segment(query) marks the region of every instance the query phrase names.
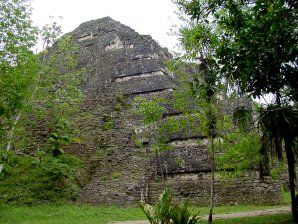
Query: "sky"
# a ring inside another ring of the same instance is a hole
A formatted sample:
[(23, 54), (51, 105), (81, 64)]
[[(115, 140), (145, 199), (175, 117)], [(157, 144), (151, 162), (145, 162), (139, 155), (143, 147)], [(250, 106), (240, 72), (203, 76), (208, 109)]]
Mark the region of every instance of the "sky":
[[(97, 19), (108, 16), (132, 28), (139, 33), (152, 36), (162, 47), (166, 47), (171, 51), (175, 51), (179, 50), (176, 46), (178, 42), (177, 36), (169, 35), (173, 26), (177, 25), (179, 21), (175, 11), (177, 11), (176, 7), (171, 0), (32, 0), (33, 13), (32, 18), (35, 25), (41, 27), (45, 24), (50, 23), (50, 16), (54, 16), (62, 27), (64, 33), (72, 31), (82, 23), (90, 20)], [(63, 17), (60, 21), (59, 17)]]

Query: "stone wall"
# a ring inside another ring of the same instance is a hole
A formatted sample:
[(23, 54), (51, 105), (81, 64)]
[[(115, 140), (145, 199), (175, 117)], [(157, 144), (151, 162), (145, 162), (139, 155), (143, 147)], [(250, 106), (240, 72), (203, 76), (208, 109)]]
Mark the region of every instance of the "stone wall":
[[(215, 191), (214, 201), (215, 205), (227, 205), (248, 204), (271, 205), (281, 204), (280, 190), (278, 185), (273, 184), (272, 180), (268, 179), (261, 182), (256, 176), (251, 175), (251, 176), (244, 178), (227, 178), (229, 177), (221, 178), (217, 177), (215, 180), (215, 186), (214, 193)], [(175, 200), (187, 199), (192, 204), (200, 206), (208, 206), (210, 203), (210, 194), (211, 176), (207, 173), (200, 173), (198, 174), (184, 174), (169, 176), (166, 181), (158, 181), (150, 182), (148, 186), (148, 200), (151, 204), (156, 201), (158, 197), (167, 186), (173, 189)]]

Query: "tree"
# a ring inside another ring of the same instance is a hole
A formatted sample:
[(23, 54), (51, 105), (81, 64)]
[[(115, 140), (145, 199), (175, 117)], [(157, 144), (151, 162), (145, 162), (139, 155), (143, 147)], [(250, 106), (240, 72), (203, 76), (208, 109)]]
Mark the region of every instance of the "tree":
[(238, 93), (253, 97), (266, 97), (267, 93), (276, 97), (275, 105), (268, 105), (260, 111), (260, 123), (265, 141), (274, 140), (275, 144), (271, 148), (281, 157), (283, 148), (287, 157), (292, 203), (293, 220), (298, 221), (297, 203), (295, 199), (295, 157), (296, 153), (295, 142), (297, 138), (297, 103), (298, 97), (297, 61), (298, 43), (297, 24), (298, 17), (297, 10), (298, 5), (296, 1), (282, 0), (231, 0), (227, 1), (217, 0), (177, 0), (177, 4), (184, 13), (190, 17), (190, 21), (187, 26), (181, 29), (182, 42), (185, 47), (192, 55), (203, 58), (208, 61), (208, 70), (216, 72), (219, 77), (229, 82), (231, 89), (239, 89)]
[[(36, 40), (36, 30), (32, 25), (30, 18), (31, 11), (30, 4), (25, 0), (4, 0), (0, 2), (0, 75), (0, 140), (0, 149), (10, 150), (10, 140), (13, 134), (15, 125), (19, 119), (19, 113), (24, 106), (30, 95), (30, 88), (34, 82), (38, 69), (36, 57), (33, 53), (31, 49), (34, 45)], [(3, 167), (1, 163), (0, 168), (0, 173)]]
[[(33, 27), (30, 19), (31, 11), (29, 0), (1, 0), (0, 5), (0, 172), (1, 194), (8, 196), (0, 199), (6, 203), (30, 204), (69, 199), (73, 199), (79, 189), (79, 184), (76, 178), (82, 165), (81, 161), (73, 156), (63, 155), (63, 148), (73, 140), (73, 134), (75, 127), (72, 126), (71, 117), (75, 112), (82, 96), (81, 91), (77, 86), (81, 81), (81, 76), (77, 70), (76, 59), (77, 49), (70, 36), (66, 35), (49, 50), (48, 47), (54, 43), (61, 33), (59, 25), (55, 22), (45, 26), (40, 31), (45, 50), (36, 56), (31, 50), (37, 40), (37, 29)], [(41, 124), (46, 127), (46, 135), (39, 135), (33, 130)], [(36, 144), (41, 138), (45, 145)], [(30, 144), (30, 149), (26, 148)]]
[(2, 124), (4, 120), (8, 121), (11, 120), (22, 107), (26, 98), (27, 98), (30, 92), (29, 87), (34, 80), (34, 76), (36, 73), (36, 64), (34, 53), (29, 49), (34, 46), (36, 39), (36, 30), (32, 25), (30, 19), (30, 8), (25, 0), (13, 1), (5, 0), (0, 2), (0, 14), (1, 18), (0, 23), (0, 67), (1, 71), (0, 82), (0, 113)]
[[(75, 111), (82, 96), (81, 92), (77, 86), (82, 80), (79, 76), (79, 72), (76, 68), (76, 54), (77, 48), (70, 36), (66, 35), (48, 52), (48, 48), (52, 45), (61, 34), (61, 28), (55, 21), (46, 25), (40, 30), (42, 43), (44, 48), (42, 53), (35, 55), (31, 49), (36, 44), (37, 38), (37, 28), (32, 26), (30, 18), (31, 12), (30, 1), (24, 0), (5, 0), (0, 3), (1, 10), (0, 59), (1, 57), (0, 68), (1, 72), (0, 81), (1, 92), (0, 103), (0, 135), (1, 139), (0, 146), (1, 160), (4, 160), (0, 167), (1, 174), (7, 154), (11, 149), (15, 139), (15, 135), (17, 126), (22, 126), (21, 121), (21, 116), (30, 120), (28, 114), (35, 115), (39, 114), (42, 117), (48, 116), (46, 120), (45, 124), (50, 132), (46, 140), (51, 151), (55, 158), (63, 152), (62, 146), (69, 144), (71, 140), (71, 133), (73, 129), (69, 118)], [(28, 133), (24, 133), (19, 139), (25, 139)], [(23, 151), (26, 145), (22, 145)]]
[[(167, 169), (163, 169), (162, 159), (162, 152), (171, 149), (170, 141), (172, 136), (181, 136), (182, 138), (189, 133), (192, 137), (200, 136), (202, 138), (207, 139), (209, 143), (207, 146), (210, 152), (211, 172), (210, 191), (210, 204), (209, 223), (212, 223), (214, 200), (215, 172), (220, 171), (234, 171), (242, 174), (249, 169), (253, 169), (258, 166), (258, 158), (255, 154), (260, 144), (258, 141), (258, 135), (250, 130), (251, 124), (250, 118), (251, 114), (242, 107), (235, 111), (235, 115), (227, 112), (220, 97), (224, 95), (226, 91), (225, 87), (220, 83), (217, 76), (202, 66), (208, 66), (206, 62), (200, 63), (200, 70), (198, 70), (198, 64), (187, 62), (180, 58), (177, 62), (176, 60), (167, 63), (168, 70), (177, 76), (177, 84), (170, 99), (163, 99), (154, 97), (150, 100), (139, 97), (135, 99), (137, 114), (142, 115), (144, 119), (145, 124), (154, 126), (151, 136), (152, 147), (156, 153), (161, 174)], [(170, 107), (180, 115), (172, 117), (163, 116)], [(251, 149), (250, 141), (251, 139), (255, 140)], [(244, 117), (238, 118), (241, 113), (246, 115)], [(245, 121), (237, 124), (240, 119)], [(244, 163), (243, 158), (247, 159), (251, 162), (245, 161)], [(232, 104), (232, 98), (227, 101)], [(194, 68), (193, 73), (188, 71)], [(220, 162), (218, 167), (215, 162)], [(235, 151), (240, 149), (241, 153)]]
[(31, 113), (36, 118), (35, 122), (41, 124), (46, 130), (46, 143), (42, 146), (49, 149), (55, 158), (63, 153), (63, 147), (67, 145), (72, 141), (75, 130), (75, 125), (72, 119), (73, 115), (77, 113), (79, 108), (78, 107), (82, 99), (82, 92), (78, 87), (83, 79), (82, 70), (77, 70), (77, 46), (73, 41), (71, 35), (64, 35), (48, 51), (42, 52), (47, 56), (40, 56), (43, 58), (42, 67), (40, 74), (40, 80), (36, 87), (36, 92), (35, 97), (32, 103), (33, 109)]

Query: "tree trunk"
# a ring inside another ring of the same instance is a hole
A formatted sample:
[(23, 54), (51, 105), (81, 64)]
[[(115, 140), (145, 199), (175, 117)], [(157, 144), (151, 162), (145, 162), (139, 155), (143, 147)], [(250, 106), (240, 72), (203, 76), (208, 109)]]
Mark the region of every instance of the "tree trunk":
[(263, 182), (264, 178), (264, 176), (268, 176), (270, 171), (269, 163), (269, 159), (267, 150), (268, 146), (268, 141), (267, 143), (266, 138), (263, 133), (263, 137), (262, 135), (261, 140), (260, 156), (261, 156), (259, 173), (260, 178)]
[(294, 143), (293, 139), (290, 134), (286, 134), (285, 137), (285, 148), (288, 165), (289, 182), (291, 194), (291, 205), (293, 218), (294, 222), (298, 222), (298, 208), (295, 191), (296, 183), (295, 161), (295, 159), (293, 149), (293, 143)]
[[(22, 114), (22, 110), (20, 110), (15, 119), (11, 129), (8, 134), (8, 142), (6, 148), (6, 152), (10, 151), (13, 137), (14, 135), (14, 131), (15, 127), (19, 121)], [(33, 92), (27, 103), (25, 103), (26, 107), (29, 103), (30, 99), (33, 99), (35, 95), (37, 88), (37, 87), (39, 83), (41, 78), (41, 74), (39, 72), (37, 80), (37, 84), (33, 91)], [(0, 164), (0, 175), (2, 171), (4, 166), (4, 161), (3, 164)], [(45, 58), (45, 54), (44, 54), (42, 59), (42, 63), (44, 62)]]
[[(14, 137), (14, 131), (15, 127), (19, 121), (22, 114), (22, 110), (20, 110), (15, 119), (11, 129), (8, 134), (8, 143), (6, 147), (6, 152), (10, 151), (13, 137)], [(37, 89), (39, 82), (40, 84), (41, 75), (42, 74), (38, 73), (37, 82), (37, 84), (34, 89), (32, 94), (27, 103), (25, 103), (26, 107), (29, 103), (31, 98), (31, 101), (35, 96)], [(4, 167), (5, 162), (2, 163), (4, 164), (0, 164), (0, 175)], [(42, 65), (44, 63), (46, 54), (44, 53), (41, 61)], [(43, 49), (41, 50), (45, 50), (48, 46), (44, 47), (46, 45), (43, 45)]]
[(214, 199), (214, 189), (215, 171), (215, 159), (214, 142), (214, 127), (212, 127), (211, 129), (210, 127), (211, 135), (211, 151), (212, 161), (211, 174), (212, 178), (211, 183), (210, 202), (210, 208), (208, 220), (208, 223), (212, 223), (213, 219), (213, 215)]
[[(9, 132), (7, 137), (8, 141), (8, 142), (5, 149), (6, 152), (9, 152), (11, 148), (12, 142), (13, 136), (14, 138), (14, 131), (15, 127), (17, 124), (21, 116), (22, 112), (23, 111), (20, 111), (15, 118), (11, 128)], [(0, 175), (4, 167), (4, 161), (3, 164), (0, 164)]]
[(158, 162), (160, 166), (161, 177), (163, 181), (164, 180), (165, 180), (163, 167), (163, 163), (160, 155), (160, 152), (156, 152), (156, 154), (158, 158)]

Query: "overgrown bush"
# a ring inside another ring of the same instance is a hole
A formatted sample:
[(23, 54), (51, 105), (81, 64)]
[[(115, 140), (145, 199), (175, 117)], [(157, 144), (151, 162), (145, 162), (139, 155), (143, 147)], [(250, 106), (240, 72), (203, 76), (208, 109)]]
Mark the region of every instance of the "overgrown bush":
[(168, 189), (165, 189), (165, 190), (159, 198), (157, 202), (154, 206), (141, 202), (140, 205), (142, 209), (150, 223), (151, 224), (195, 224), (197, 223), (199, 219), (198, 214), (196, 214), (192, 216), (190, 211), (188, 207), (188, 203), (186, 202), (182, 202), (178, 204), (175, 204), (172, 202), (173, 196), (172, 192)]
[(171, 219), (173, 224), (195, 224), (197, 223), (199, 218), (198, 215), (195, 215), (191, 216), (191, 212), (188, 208), (188, 204), (187, 202), (183, 202), (181, 203), (173, 206), (170, 213), (171, 215)]
[(62, 202), (75, 199), (77, 193), (80, 188), (80, 185), (77, 179), (77, 173), (82, 168), (82, 164), (80, 160), (73, 156), (63, 154), (55, 158), (45, 155), (38, 158), (20, 156), (10, 157), (5, 165), (4, 171), (0, 175), (0, 202), (5, 203), (21, 205), (25, 204), (27, 205), (31, 205), (54, 202)]

